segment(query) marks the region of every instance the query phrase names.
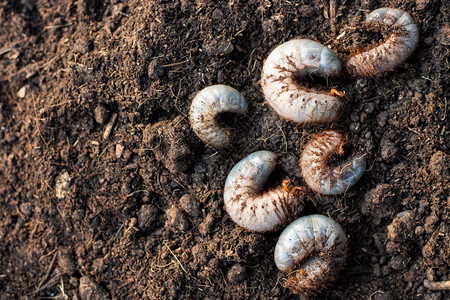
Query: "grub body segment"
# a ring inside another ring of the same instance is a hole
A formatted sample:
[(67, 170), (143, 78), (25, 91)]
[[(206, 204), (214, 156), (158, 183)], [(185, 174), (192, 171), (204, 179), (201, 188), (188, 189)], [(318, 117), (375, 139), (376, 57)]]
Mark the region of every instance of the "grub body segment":
[(219, 114), (229, 112), (241, 114), (247, 112), (247, 104), (246, 100), (242, 94), (234, 88), (224, 85), (213, 85), (202, 90), (196, 95), (191, 104), (189, 116), (191, 126), (196, 135), (206, 144), (215, 148), (223, 148), (229, 145), (231, 142), (232, 137), (228, 129), (221, 127), (218, 122), (217, 118)]
[(356, 77), (370, 77), (377, 76), (392, 70), (406, 60), (416, 48), (418, 44), (419, 36), (418, 28), (413, 19), (409, 14), (402, 10), (384, 7), (376, 10), (368, 15), (364, 23), (367, 29), (371, 31), (380, 31), (385, 35), (385, 40), (380, 44), (360, 53), (351, 56), (346, 63), (346, 68), (349, 74)]
[(339, 60), (335, 54), (328, 48), (314, 41), (306, 39), (295, 39), (284, 43), (275, 48), (268, 57), (263, 66), (261, 84), (266, 101), (279, 115), (289, 120), (299, 123), (326, 123), (334, 121), (339, 117), (343, 106), (342, 100), (337, 97), (329, 95), (324, 92), (308, 91), (298, 82), (303, 78), (310, 75), (316, 75), (328, 77), (338, 75), (341, 69), (341, 65)]
[(344, 267), (346, 259), (347, 249), (347, 239), (345, 233), (340, 225), (330, 218), (320, 215), (311, 215), (299, 218), (286, 227), (280, 236), (275, 248), (274, 258), (277, 267), (281, 272), (290, 274), (286, 285), (293, 293), (308, 296), (314, 295), (328, 286), (337, 278), (339, 273)]
[(277, 163), (277, 155), (269, 151), (258, 151), (249, 155), (236, 164), (230, 172), (225, 183), (224, 194), (224, 202), (226, 210), (234, 222), (248, 230), (258, 232), (272, 231), (276, 230), (293, 219), (299, 216), (303, 210), (304, 204), (304, 193), (299, 189), (290, 190), (282, 186), (264, 192), (264, 186)]
[(346, 136), (335, 130), (330, 130), (314, 135), (311, 139), (305, 146), (302, 152), (300, 160), (300, 165), (303, 178), (307, 184), (312, 190), (321, 194), (330, 195), (342, 194), (355, 185), (357, 181), (361, 178), (364, 172), (366, 165), (365, 155), (358, 153), (337, 165), (330, 165), (330, 159), (343, 154), (343, 148), (347, 142)]

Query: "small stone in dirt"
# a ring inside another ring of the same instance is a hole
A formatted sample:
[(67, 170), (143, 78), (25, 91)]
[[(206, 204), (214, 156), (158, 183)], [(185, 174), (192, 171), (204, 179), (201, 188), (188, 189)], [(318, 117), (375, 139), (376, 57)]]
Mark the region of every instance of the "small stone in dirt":
[(188, 228), (188, 222), (186, 218), (181, 210), (174, 206), (173, 206), (167, 210), (166, 213), (167, 220), (166, 225), (172, 228), (182, 230), (187, 230)]
[(94, 113), (95, 119), (96, 122), (100, 124), (105, 124), (109, 119), (109, 113), (103, 105), (98, 105), (95, 109)]
[(70, 193), (69, 189), (69, 185), (71, 180), (72, 179), (67, 171), (63, 171), (56, 179), (55, 191), (57, 199), (62, 199), (66, 197)]
[(124, 146), (121, 144), (116, 144), (115, 154), (116, 154), (117, 159), (120, 159), (122, 155), (124, 150)]
[(206, 54), (211, 55), (218, 55), (216, 56), (231, 54), (229, 53), (233, 52), (234, 48), (233, 44), (229, 41), (223, 40), (219, 40), (213, 39), (215, 40), (208, 41), (203, 44), (203, 49)]
[(24, 98), (26, 95), (28, 86), (27, 88), (27, 86), (23, 86), (16, 94), (16, 96), (20, 98)]
[(87, 276), (85, 276), (80, 278), (79, 289), (80, 298), (83, 300), (94, 300), (109, 299), (109, 295), (108, 294), (101, 286), (97, 284), (93, 281)]
[(192, 247), (192, 255), (194, 259), (196, 266), (206, 265), (206, 264), (208, 260), (208, 253), (201, 244), (197, 244)]
[(246, 271), (246, 267), (241, 264), (237, 264), (232, 266), (227, 275), (227, 277), (230, 282), (237, 283), (241, 282), (245, 279)]
[(137, 220), (138, 218), (138, 227), (141, 231), (146, 232), (150, 231), (150, 230), (154, 225), (153, 223), (157, 220), (158, 210), (150, 204), (146, 204), (141, 206), (141, 208), (138, 213)]
[(189, 194), (184, 194), (180, 199), (180, 204), (182, 209), (192, 217), (196, 217), (200, 216), (200, 204), (197, 198)]

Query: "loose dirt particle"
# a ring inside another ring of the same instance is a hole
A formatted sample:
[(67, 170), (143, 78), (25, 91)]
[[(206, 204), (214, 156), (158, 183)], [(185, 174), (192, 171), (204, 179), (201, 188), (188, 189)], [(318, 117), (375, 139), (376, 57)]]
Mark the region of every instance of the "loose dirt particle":
[(100, 124), (105, 124), (108, 120), (110, 115), (106, 108), (104, 106), (100, 105), (95, 108), (94, 114), (96, 122)]
[(56, 196), (58, 199), (62, 199), (69, 195), (70, 191), (69, 190), (69, 186), (71, 179), (72, 179), (67, 171), (63, 171), (57, 178), (56, 181), (55, 190)]
[(246, 275), (246, 267), (241, 264), (237, 264), (232, 266), (227, 275), (227, 277), (230, 282), (237, 283), (242, 282)]
[(182, 211), (176, 207), (173, 206), (167, 210), (166, 213), (167, 220), (166, 224), (170, 227), (174, 229), (183, 230), (187, 230), (189, 225), (187, 220)]
[(200, 216), (200, 203), (197, 198), (189, 194), (184, 194), (180, 199), (180, 204), (182, 209), (192, 217), (196, 217)]

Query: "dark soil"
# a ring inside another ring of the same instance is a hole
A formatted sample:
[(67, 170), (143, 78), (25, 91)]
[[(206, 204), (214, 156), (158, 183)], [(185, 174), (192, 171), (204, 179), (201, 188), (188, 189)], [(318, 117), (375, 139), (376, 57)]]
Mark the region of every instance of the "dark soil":
[[(223, 1), (219, 5), (208, 1), (68, 0), (0, 0), (0, 299), (109, 299), (288, 299), (294, 297), (283, 286), (285, 278), (274, 265), (273, 252), (280, 231), (266, 235), (247, 232), (233, 223), (223, 208), (223, 187), (228, 172), (243, 156), (262, 148), (281, 154), (275, 181), (290, 178), (294, 184), (303, 184), (298, 163), (302, 147), (314, 133), (335, 127), (349, 134), (350, 150), (367, 152), (368, 168), (360, 182), (343, 196), (322, 197), (309, 191), (310, 212), (328, 215), (344, 226), (350, 245), (346, 267), (337, 281), (321, 295), (330, 299), (449, 299), (449, 291), (429, 290), (423, 282), (450, 280), (449, 113), (449, 2), (436, 0), (394, 1), (343, 0), (329, 1)], [(365, 31), (361, 22), (370, 11), (388, 5), (409, 11), (419, 26), (420, 40), (418, 48), (404, 64), (379, 78), (352, 79), (344, 75), (319, 85), (324, 89), (337, 88), (350, 96), (345, 113), (337, 124), (306, 127), (283, 121), (264, 101), (259, 82), (263, 61), (275, 46), (294, 37), (311, 38), (329, 46), (344, 61), (351, 49), (362, 48), (381, 36)], [(242, 91), (249, 103), (249, 112), (231, 121), (236, 140), (228, 149), (217, 151), (201, 143), (191, 131), (187, 116), (192, 97), (203, 87), (222, 82)]]

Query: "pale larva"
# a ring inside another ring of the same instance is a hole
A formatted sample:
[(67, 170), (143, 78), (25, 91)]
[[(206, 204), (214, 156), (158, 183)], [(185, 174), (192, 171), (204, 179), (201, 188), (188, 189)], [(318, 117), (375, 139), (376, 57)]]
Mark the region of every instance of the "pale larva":
[(365, 20), (365, 25), (368, 30), (377, 31), (381, 31), (386, 37), (383, 43), (364, 52), (355, 54), (349, 58), (346, 64), (346, 69), (352, 76), (365, 77), (375, 76), (393, 69), (405, 61), (417, 47), (419, 36), (418, 29), (414, 21), (410, 15), (404, 11), (398, 9), (388, 8), (380, 8), (370, 13)]
[(215, 148), (223, 148), (230, 144), (231, 140), (231, 136), (229, 131), (218, 124), (217, 116), (221, 113), (229, 112), (238, 113), (243, 113), (247, 111), (247, 103), (244, 97), (240, 92), (233, 88), (225, 85), (214, 85), (203, 89), (196, 95), (192, 102), (190, 109), (190, 120), (191, 126), (198, 137), (205, 143)]
[(286, 227), (280, 236), (275, 248), (274, 256), (276, 265), (281, 272), (289, 273), (288, 280), (286, 285), (293, 293), (308, 296), (312, 295), (322, 290), (337, 278), (338, 274), (344, 267), (346, 259), (347, 247), (347, 238), (341, 226), (333, 220), (327, 217), (320, 215), (312, 215), (299, 218)]
[(340, 164), (334, 166), (330, 166), (330, 159), (339, 155), (343, 155), (343, 147), (347, 141), (346, 137), (337, 131), (329, 130), (324, 132), (314, 135), (311, 140), (307, 143), (302, 152), (300, 160), (300, 165), (303, 178), (309, 187), (314, 191), (322, 194), (331, 195), (339, 194), (343, 193), (353, 186), (363, 175), (366, 165), (365, 155), (359, 154), (354, 155)]
[(225, 208), (233, 221), (248, 230), (257, 232), (274, 231), (298, 216), (302, 211), (304, 207), (304, 194), (302, 188), (296, 187), (290, 189), (285, 185), (264, 192), (264, 185), (277, 163), (277, 155), (269, 151), (258, 151), (249, 155), (236, 164), (230, 172), (226, 180), (224, 191), (224, 200)]
[(339, 59), (331, 50), (317, 42), (306, 39), (295, 39), (284, 43), (275, 48), (268, 57), (263, 66), (261, 84), (265, 98), (269, 104), (278, 114), (287, 119), (300, 123), (319, 123), (332, 122), (338, 118), (344, 103), (338, 98), (333, 95), (335, 94), (341, 95), (333, 89), (330, 95), (313, 91), (307, 91), (300, 85), (299, 80), (303, 77), (310, 75), (331, 76), (337, 75), (341, 69), (341, 65)]

